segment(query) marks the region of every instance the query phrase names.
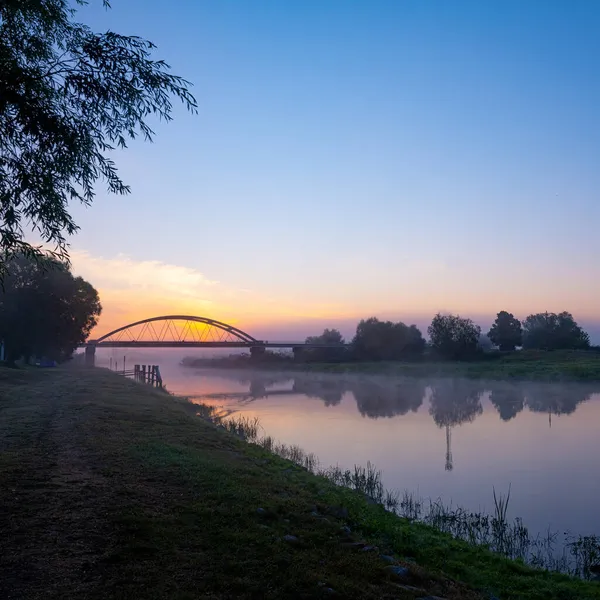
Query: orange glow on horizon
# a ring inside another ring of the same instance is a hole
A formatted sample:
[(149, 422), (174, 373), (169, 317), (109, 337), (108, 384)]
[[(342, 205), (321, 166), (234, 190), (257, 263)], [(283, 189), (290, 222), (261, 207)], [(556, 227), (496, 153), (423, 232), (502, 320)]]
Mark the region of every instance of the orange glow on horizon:
[(311, 321), (358, 320), (364, 316), (359, 316), (350, 311), (335, 307), (307, 306), (305, 310), (295, 310), (291, 308), (267, 306), (263, 307), (246, 305), (239, 308), (226, 304), (218, 306), (208, 303), (178, 298), (139, 296), (132, 290), (123, 291), (105, 290), (100, 289), (99, 293), (103, 307), (103, 311), (97, 326), (92, 332), (91, 339), (98, 338), (120, 327), (148, 318), (167, 315), (184, 315), (204, 317), (220, 321), (241, 329), (252, 335), (252, 331), (266, 327), (272, 327), (281, 324), (305, 323), (309, 325)]
[(477, 284), (473, 277), (460, 277), (451, 270), (439, 269), (428, 275), (426, 271), (413, 273), (410, 280), (407, 273), (390, 276), (377, 286), (375, 282), (358, 281), (352, 289), (338, 288), (330, 284), (326, 287), (307, 283), (305, 292), (296, 295), (280, 291), (238, 289), (229, 284), (208, 279), (200, 272), (189, 268), (153, 261), (135, 261), (126, 257), (105, 258), (92, 256), (85, 252), (73, 252), (73, 272), (92, 282), (99, 292), (104, 311), (91, 335), (92, 340), (125, 325), (150, 317), (176, 314), (208, 317), (237, 327), (253, 335), (260, 330), (290, 329), (316, 334), (325, 327), (348, 327), (363, 318), (376, 317), (419, 324), (424, 334), (426, 325), (437, 312), (452, 312), (484, 324), (490, 324), (498, 310), (508, 310), (521, 319), (532, 313), (569, 311), (580, 321), (600, 320), (600, 315), (595, 302), (595, 280), (583, 285), (571, 280), (558, 288), (551, 283), (525, 279), (526, 273), (515, 272), (510, 287), (499, 281), (485, 286)]

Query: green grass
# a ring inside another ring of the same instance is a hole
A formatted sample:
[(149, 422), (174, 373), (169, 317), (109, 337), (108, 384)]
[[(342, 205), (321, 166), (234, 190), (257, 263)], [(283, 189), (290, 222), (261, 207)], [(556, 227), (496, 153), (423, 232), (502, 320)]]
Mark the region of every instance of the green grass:
[[(313, 474), (259, 446), (250, 444), (198, 417), (195, 406), (103, 370), (0, 371), (0, 569), (0, 597), (29, 598), (355, 598), (417, 598), (432, 595), (452, 600), (497, 597), (501, 599), (600, 599), (600, 585), (539, 571), (460, 541), (427, 526), (412, 523), (368, 502), (363, 496)], [(380, 554), (391, 555), (410, 570), (406, 582), (392, 579)], [(376, 545), (378, 550), (362, 551), (356, 543)], [(417, 592), (398, 584), (422, 588)]]
[[(464, 377), (478, 379), (556, 381), (586, 381), (591, 382), (600, 381), (600, 353), (591, 351), (521, 351), (515, 353), (493, 356), (483, 359), (471, 361), (439, 361), (427, 360), (408, 362), (360, 362), (338, 363), (300, 363), (286, 362), (279, 365), (275, 363), (267, 363), (256, 366), (262, 369), (281, 369), (313, 372), (377, 374), (422, 377)], [(217, 366), (226, 366), (222, 360)]]
[(592, 535), (586, 536), (547, 531), (545, 535), (532, 536), (522, 519), (507, 520), (507, 515), (511, 494), (510, 486), (506, 494), (492, 490), (495, 510), (492, 514), (465, 509), (456, 505), (447, 505), (442, 500), (428, 501), (411, 492), (386, 489), (383, 484), (382, 472), (369, 462), (365, 466), (355, 465), (353, 469), (342, 469), (338, 466), (322, 467), (316, 455), (306, 452), (298, 446), (278, 442), (268, 435), (263, 437), (258, 419), (235, 415), (208, 405), (198, 404), (198, 415), (221, 428), (265, 449), (302, 467), (311, 473), (324, 477), (337, 485), (352, 489), (400, 517), (429, 525), (442, 532), (451, 534), (454, 538), (484, 547), (510, 559), (515, 559), (530, 566), (592, 580), (595, 576), (592, 569), (600, 565), (600, 536)]

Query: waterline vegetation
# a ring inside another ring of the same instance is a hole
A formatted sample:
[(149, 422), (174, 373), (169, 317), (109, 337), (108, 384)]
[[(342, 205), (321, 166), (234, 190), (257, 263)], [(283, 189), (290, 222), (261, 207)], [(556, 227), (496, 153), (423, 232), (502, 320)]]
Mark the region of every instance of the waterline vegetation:
[(235, 414), (230, 411), (200, 403), (195, 405), (198, 415), (247, 442), (258, 446), (289, 461), (313, 474), (324, 478), (337, 485), (354, 491), (364, 496), (369, 502), (383, 506), (386, 510), (408, 521), (430, 526), (457, 539), (486, 549), (510, 559), (532, 567), (590, 580), (595, 579), (597, 566), (600, 562), (600, 537), (593, 535), (586, 536), (564, 533), (561, 541), (559, 533), (548, 530), (544, 535), (533, 535), (519, 517), (511, 521), (508, 516), (511, 491), (510, 486), (506, 494), (492, 490), (493, 514), (468, 510), (462, 507), (444, 503), (441, 499), (425, 499), (409, 491), (389, 490), (384, 485), (382, 471), (369, 461), (366, 466), (356, 465), (351, 469), (342, 469), (339, 465), (322, 467), (315, 453), (307, 453), (297, 445), (290, 445), (277, 441), (270, 435), (261, 435), (262, 428), (258, 418)]
[[(0, 596), (35, 597), (51, 592), (55, 597), (104, 597), (167, 598), (208, 597), (323, 598), (327, 593), (354, 600), (413, 600), (417, 597), (437, 596), (452, 600), (600, 600), (600, 584), (537, 569), (460, 540), (416, 520), (402, 519), (364, 495), (308, 471), (321, 471), (314, 458), (307, 462), (299, 448), (287, 451), (302, 467), (242, 438), (253, 435), (236, 414), (207, 408), (221, 419), (235, 418), (234, 436), (206, 419), (196, 417), (200, 409), (189, 401), (124, 379), (105, 369), (0, 369), (0, 473), (4, 484), (0, 489), (0, 524), (7, 534), (1, 538)], [(340, 474), (368, 493), (377, 495), (376, 467)], [(583, 539), (580, 551), (591, 558), (590, 545)]]
[(524, 350), (507, 353), (490, 353), (477, 360), (439, 360), (426, 358), (408, 361), (355, 361), (333, 362), (296, 362), (292, 356), (281, 353), (267, 352), (258, 364), (249, 354), (239, 354), (226, 357), (205, 358), (187, 357), (182, 360), (182, 366), (197, 368), (241, 369), (250, 370), (302, 372), (316, 373), (399, 376), (407, 377), (460, 377), (483, 380), (556, 382), (600, 382), (600, 352), (593, 350)]

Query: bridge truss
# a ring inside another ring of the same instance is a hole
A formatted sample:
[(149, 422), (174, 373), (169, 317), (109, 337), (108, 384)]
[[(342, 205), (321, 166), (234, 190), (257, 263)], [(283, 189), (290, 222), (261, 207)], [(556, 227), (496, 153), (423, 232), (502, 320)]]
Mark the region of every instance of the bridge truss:
[(90, 340), (87, 344), (102, 347), (130, 347), (135, 346), (146, 347), (203, 346), (207, 347), (232, 346), (242, 347), (262, 345), (263, 343), (240, 329), (222, 322), (203, 317), (184, 315), (167, 315), (146, 319), (132, 323), (114, 330), (95, 340)]
[(203, 317), (184, 315), (168, 315), (149, 318), (129, 324), (114, 330), (95, 340), (88, 340), (85, 344), (85, 364), (93, 367), (96, 348), (248, 348), (252, 356), (260, 356), (269, 348), (292, 349), (295, 355), (304, 349), (327, 348), (341, 348), (340, 344), (330, 344), (299, 342), (270, 342), (256, 339), (241, 329), (216, 320)]

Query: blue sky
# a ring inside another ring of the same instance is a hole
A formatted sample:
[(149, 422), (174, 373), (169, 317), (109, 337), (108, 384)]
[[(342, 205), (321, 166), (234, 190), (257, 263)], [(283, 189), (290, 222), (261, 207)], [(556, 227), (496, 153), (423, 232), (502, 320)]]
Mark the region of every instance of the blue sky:
[[(157, 124), (155, 144), (136, 143), (115, 158), (133, 193), (128, 197), (109, 197), (100, 189), (92, 209), (73, 208), (82, 231), (72, 240), (75, 269), (100, 287), (105, 307), (105, 324), (117, 324), (131, 314), (142, 317), (171, 306), (214, 317), (266, 326), (305, 328), (309, 334), (316, 323), (375, 315), (422, 321), (439, 310), (458, 312), (484, 322), (502, 308), (523, 316), (537, 310), (569, 310), (586, 323), (597, 320), (600, 239), (597, 235), (600, 143), (600, 5), (592, 1), (340, 1), (196, 1), (114, 0), (112, 10), (104, 11), (97, 1), (79, 13), (94, 29), (141, 35), (157, 43), (156, 56), (170, 63), (174, 71), (193, 82), (200, 113), (194, 117), (177, 108), (173, 124)], [(159, 270), (165, 277), (151, 286), (143, 274)]]

